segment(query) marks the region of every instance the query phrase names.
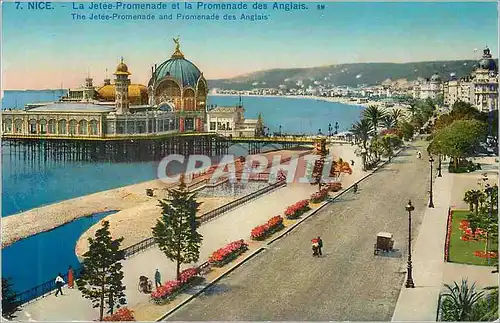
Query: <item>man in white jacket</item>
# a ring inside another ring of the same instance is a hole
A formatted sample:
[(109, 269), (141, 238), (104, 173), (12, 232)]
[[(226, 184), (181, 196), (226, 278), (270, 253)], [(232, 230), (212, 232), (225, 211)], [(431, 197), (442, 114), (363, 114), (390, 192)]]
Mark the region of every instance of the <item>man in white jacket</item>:
[(62, 275), (63, 274), (59, 273), (55, 280), (55, 282), (57, 290), (55, 294), (56, 298), (57, 297), (59, 292), (63, 296), (62, 287), (65, 283), (64, 278), (63, 280)]

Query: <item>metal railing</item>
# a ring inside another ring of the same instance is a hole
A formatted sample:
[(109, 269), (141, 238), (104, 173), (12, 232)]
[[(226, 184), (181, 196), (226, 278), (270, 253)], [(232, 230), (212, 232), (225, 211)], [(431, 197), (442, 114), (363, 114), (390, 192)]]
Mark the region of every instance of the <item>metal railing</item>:
[(286, 185), (286, 181), (282, 181), (275, 183), (265, 187), (250, 194), (244, 196), (220, 207), (202, 215), (200, 218), (201, 223), (204, 223), (235, 208), (252, 200), (264, 194), (281, 187)]
[[(25, 291), (16, 294), (17, 299), (21, 305), (42, 297), (46, 297), (56, 291), (55, 276), (54, 279), (41, 284), (34, 287)], [(73, 274), (74, 280), (78, 279), (81, 275), (83, 268), (79, 267), (73, 269)], [(68, 282), (68, 273), (61, 275), (64, 281)]]

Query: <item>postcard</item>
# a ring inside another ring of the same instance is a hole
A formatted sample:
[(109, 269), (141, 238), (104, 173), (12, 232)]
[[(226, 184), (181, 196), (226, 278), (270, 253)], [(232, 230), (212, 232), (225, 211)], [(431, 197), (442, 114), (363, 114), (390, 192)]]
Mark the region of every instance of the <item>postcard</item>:
[(2, 318), (16, 321), (498, 321), (498, 2), (384, 2), (196, 1), (130, 2), (124, 1), (56, 2), (2, 2), (1, 206)]

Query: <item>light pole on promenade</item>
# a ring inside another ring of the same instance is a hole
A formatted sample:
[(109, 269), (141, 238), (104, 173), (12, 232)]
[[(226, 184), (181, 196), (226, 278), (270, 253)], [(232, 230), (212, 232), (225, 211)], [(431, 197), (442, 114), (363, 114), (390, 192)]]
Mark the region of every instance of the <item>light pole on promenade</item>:
[(432, 167), (434, 160), (432, 156), (432, 154), (429, 158), (430, 168), (430, 180), (429, 203), (428, 207), (430, 208), (434, 208), (433, 197), (432, 179), (433, 176), (432, 171)]
[(411, 225), (412, 221), (411, 217), (411, 213), (414, 209), (414, 207), (412, 204), (410, 198), (407, 205), (405, 208), (408, 213), (408, 251), (407, 272), (407, 278), (405, 286), (407, 288), (413, 288), (415, 287), (412, 276), (412, 270), (411, 249)]
[(439, 158), (438, 173), (438, 177), (442, 177), (441, 171), (442, 167), (442, 159), (441, 154), (439, 154)]
[(332, 126), (330, 122), (328, 125), (328, 136), (330, 137), (332, 134)]

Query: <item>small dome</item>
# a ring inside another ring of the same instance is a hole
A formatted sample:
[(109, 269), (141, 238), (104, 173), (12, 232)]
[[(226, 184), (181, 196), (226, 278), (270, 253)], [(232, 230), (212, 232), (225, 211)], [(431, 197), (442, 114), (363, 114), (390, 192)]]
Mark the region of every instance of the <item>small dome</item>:
[(433, 75), (432, 76), (430, 80), (432, 82), (441, 82), (441, 77), (436, 73)]
[(479, 61), (478, 66), (479, 64), (479, 68), (484, 69), (491, 71), (497, 71), (497, 66), (494, 60), (490, 58), (483, 58), (483, 59)]
[(121, 58), (121, 62), (118, 65), (116, 69), (115, 75), (129, 75), (132, 74), (128, 72), (128, 66), (123, 62), (123, 58)]

